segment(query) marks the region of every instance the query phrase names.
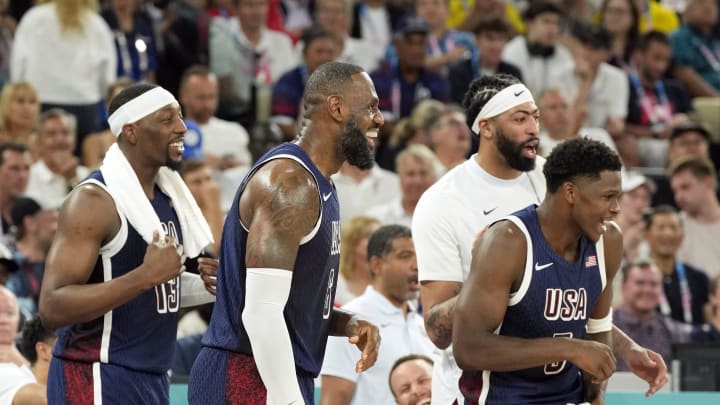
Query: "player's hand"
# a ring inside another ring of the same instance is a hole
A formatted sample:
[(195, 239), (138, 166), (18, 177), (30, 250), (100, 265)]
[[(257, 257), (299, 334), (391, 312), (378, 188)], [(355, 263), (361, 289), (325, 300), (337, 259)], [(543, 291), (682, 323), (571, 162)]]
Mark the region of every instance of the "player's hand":
[(350, 324), (349, 343), (356, 345), (362, 351), (360, 360), (357, 362), (355, 371), (359, 373), (368, 369), (374, 364), (377, 358), (381, 339), (378, 328), (369, 322), (355, 318)]
[(642, 347), (638, 345), (633, 345), (630, 349), (625, 352), (622, 358), (628, 366), (632, 373), (649, 383), (649, 388), (646, 393), (648, 397), (654, 394), (668, 382), (667, 369), (666, 365), (662, 357), (657, 353), (651, 350)]
[(205, 257), (199, 257), (198, 260), (198, 269), (200, 276), (203, 281), (205, 285), (206, 290), (213, 295), (216, 295), (216, 290), (217, 280), (216, 278), (218, 265), (219, 263), (218, 259), (209, 258)]
[(575, 341), (581, 345), (580, 350), (575, 351), (572, 355), (570, 361), (579, 368), (592, 376), (592, 383), (596, 384), (608, 379), (616, 371), (616, 360), (611, 348), (607, 345), (599, 342), (588, 340), (578, 340)]
[(182, 257), (182, 247), (174, 237), (167, 235), (161, 236), (157, 229), (153, 234), (153, 241), (148, 245), (142, 265), (143, 270), (143, 274), (149, 285), (153, 286), (161, 284), (180, 275), (185, 269)]

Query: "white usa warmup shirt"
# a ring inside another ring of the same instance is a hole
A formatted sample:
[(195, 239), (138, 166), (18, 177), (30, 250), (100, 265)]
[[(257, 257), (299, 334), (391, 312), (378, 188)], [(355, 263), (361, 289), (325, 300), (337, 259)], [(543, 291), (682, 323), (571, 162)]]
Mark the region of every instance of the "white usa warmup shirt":
[[(423, 194), (413, 215), (412, 232), (418, 263), (420, 281), (441, 281), (464, 282), (469, 274), (472, 254), (472, 244), (477, 235), (484, 227), (500, 218), (533, 204), (539, 204), (545, 196), (546, 186), (542, 170), (544, 159), (537, 156), (535, 169), (510, 180), (496, 178), (480, 167), (476, 160), (477, 155), (473, 155), (470, 159), (448, 172)], [(448, 405), (457, 399), (459, 403), (465, 403), (457, 385), (461, 372), (452, 355), (452, 347), (442, 350), (437, 349), (432, 382), (432, 404)]]

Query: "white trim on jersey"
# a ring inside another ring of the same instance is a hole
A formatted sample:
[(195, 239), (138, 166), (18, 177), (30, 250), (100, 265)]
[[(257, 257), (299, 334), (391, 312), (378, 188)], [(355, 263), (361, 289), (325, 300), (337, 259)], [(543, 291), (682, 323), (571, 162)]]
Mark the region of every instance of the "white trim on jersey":
[(92, 363), (93, 375), (93, 389), (94, 405), (102, 405), (102, 392), (101, 371), (100, 367), (102, 365), (98, 362)]
[[(279, 154), (269, 158), (262, 162), (260, 166), (256, 167), (251, 176), (255, 174), (263, 165), (275, 159), (282, 158), (292, 159), (301, 165), (308, 173), (312, 175), (317, 186), (318, 194), (321, 203), (320, 206), (320, 213), (317, 221), (313, 229), (300, 240), (300, 245), (303, 245), (312, 240), (319, 230), (322, 222), (323, 209), (322, 208), (322, 200), (319, 183), (317, 179), (310, 169), (305, 165), (299, 157), (289, 154)], [(249, 229), (239, 220), (240, 224), (245, 231), (249, 233)]]
[[(118, 212), (117, 214), (121, 221), (121, 226), (117, 234), (108, 242), (100, 248), (100, 254), (111, 257), (118, 253), (122, 248), (126, 241), (128, 233), (128, 226), (126, 217)], [(83, 182), (83, 185), (87, 183), (96, 185), (102, 189), (112, 198), (112, 196), (106, 186), (102, 183), (95, 179), (88, 179)]]
[[(103, 315), (103, 328), (100, 349), (100, 362), (105, 363), (109, 363), (109, 350), (112, 328), (113, 310), (110, 310)], [(111, 256), (103, 254), (102, 256), (103, 276), (104, 282), (109, 282), (112, 278), (112, 269)]]
[(531, 238), (525, 225), (521, 219), (515, 216), (508, 216), (501, 219), (502, 220), (508, 220), (514, 223), (522, 232), (525, 236), (527, 244), (526, 261), (523, 275), (520, 286), (517, 291), (510, 294), (509, 299), (508, 306), (513, 306), (520, 303), (530, 286), (533, 272), (533, 247)]
[(602, 287), (601, 291), (604, 291), (607, 281), (607, 276), (605, 264), (604, 249), (604, 242), (603, 235), (601, 235), (595, 246), (596, 246), (596, 250), (598, 269), (600, 273)]

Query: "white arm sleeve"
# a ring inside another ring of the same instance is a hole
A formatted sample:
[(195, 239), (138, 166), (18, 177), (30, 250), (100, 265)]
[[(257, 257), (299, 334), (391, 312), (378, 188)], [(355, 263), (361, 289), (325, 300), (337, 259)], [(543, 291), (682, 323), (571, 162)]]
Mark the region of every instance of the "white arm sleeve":
[(269, 402), (276, 405), (297, 404), (305, 404), (301, 393), (295, 370), (295, 363), (289, 334), (283, 315), (283, 311), (290, 293), (292, 275), (292, 271), (270, 268), (248, 268), (246, 279), (245, 306), (242, 315), (242, 320), (250, 341), (253, 354), (259, 373), (267, 391)]
[(215, 296), (208, 292), (205, 288), (205, 284), (198, 274), (183, 272), (180, 279), (181, 289), (181, 308), (197, 306), (208, 303), (215, 302)]

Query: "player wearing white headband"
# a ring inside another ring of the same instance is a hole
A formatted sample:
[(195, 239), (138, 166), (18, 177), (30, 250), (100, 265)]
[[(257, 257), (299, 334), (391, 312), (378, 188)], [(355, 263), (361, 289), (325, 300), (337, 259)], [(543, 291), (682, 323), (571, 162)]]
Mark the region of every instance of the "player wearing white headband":
[[(185, 257), (195, 257), (212, 241), (207, 224), (178, 174), (166, 167), (180, 163), (183, 150), (183, 135), (186, 131), (177, 101), (168, 91), (154, 85), (137, 84), (127, 88), (114, 97), (109, 106), (111, 131), (119, 138), (106, 154), (101, 169), (94, 172), (70, 193), (61, 209), (57, 234), (47, 258), (40, 300), (40, 316), (47, 327), (58, 330), (58, 343), (54, 349), (48, 379), (48, 404), (84, 403), (165, 404), (169, 403), (169, 370), (174, 350), (179, 308), (213, 300), (197, 275), (183, 274)], [(213, 271), (214, 261), (206, 259), (199, 265), (206, 271)]]
[[(480, 139), (478, 152), (469, 159), (446, 174), (423, 194), (413, 216), (412, 232), (416, 248), (426, 329), (430, 338), (442, 352), (433, 369), (433, 404), (465, 403), (457, 385), (461, 372), (454, 360), (451, 347), (454, 312), (458, 294), (470, 271), (473, 242), (480, 231), (498, 219), (532, 204), (540, 204), (546, 193), (545, 179), (542, 170), (544, 159), (537, 157), (539, 111), (529, 91), (514, 77), (500, 74), (480, 78), (472, 82), (463, 101), (468, 125)], [(650, 392), (654, 392), (666, 382), (666, 367), (659, 356), (614, 333), (617, 355), (633, 363), (633, 370), (651, 384)]]

